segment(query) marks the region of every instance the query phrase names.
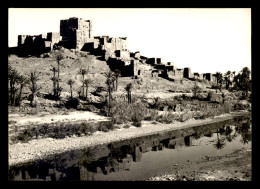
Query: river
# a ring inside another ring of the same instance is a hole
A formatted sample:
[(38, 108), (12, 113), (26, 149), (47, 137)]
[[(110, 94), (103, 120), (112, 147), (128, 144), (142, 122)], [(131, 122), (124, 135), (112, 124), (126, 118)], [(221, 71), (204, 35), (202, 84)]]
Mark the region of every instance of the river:
[(251, 148), (251, 118), (248, 116), (243, 116), (232, 119), (189, 128), (184, 128), (179, 130), (169, 131), (142, 137), (90, 147), (85, 149), (69, 151), (61, 154), (51, 155), (43, 160), (39, 160), (14, 166), (9, 167), (9, 180), (16, 181), (22, 180), (25, 181), (34, 181), (38, 180), (51, 181), (74, 180), (111, 181), (118, 181), (131, 180), (129, 181), (145, 180), (158, 174), (172, 169), (176, 166), (184, 164), (188, 161), (197, 159), (206, 156), (220, 156), (244, 148)]

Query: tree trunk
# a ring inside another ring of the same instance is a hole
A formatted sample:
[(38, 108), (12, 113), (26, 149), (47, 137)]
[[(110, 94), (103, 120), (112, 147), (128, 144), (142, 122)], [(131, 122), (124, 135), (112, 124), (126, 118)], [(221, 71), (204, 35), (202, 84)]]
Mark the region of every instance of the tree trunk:
[[(60, 62), (58, 60), (58, 73), (57, 86), (57, 95), (58, 95), (59, 85), (59, 81), (60, 67)], [(58, 97), (59, 96), (57, 96), (57, 97)]]
[(34, 97), (34, 93), (32, 93), (32, 96), (30, 104), (32, 106), (33, 105)]
[(23, 85), (21, 83), (20, 90), (20, 91), (18, 103), (18, 104), (20, 108), (20, 105), (22, 97), (22, 93)]
[(115, 81), (113, 81), (113, 89), (111, 89), (115, 91)]
[(14, 81), (10, 80), (10, 102), (12, 105), (13, 101), (13, 90), (14, 92), (13, 87), (13, 82)]
[(118, 88), (118, 78), (116, 78), (116, 92)]
[(88, 86), (86, 84), (86, 102), (88, 98)]
[(71, 99), (72, 97), (72, 86), (70, 86), (71, 94)]
[(83, 95), (82, 93), (83, 99), (85, 95), (84, 94), (84, 75), (82, 75), (83, 77), (83, 83), (82, 87)]

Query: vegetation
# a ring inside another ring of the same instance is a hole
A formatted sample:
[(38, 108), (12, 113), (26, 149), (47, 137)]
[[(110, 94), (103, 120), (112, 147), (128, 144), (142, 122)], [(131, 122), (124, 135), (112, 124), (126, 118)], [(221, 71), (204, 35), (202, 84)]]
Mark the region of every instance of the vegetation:
[(10, 86), (9, 91), (9, 100), (8, 100), (11, 105), (15, 105), (15, 93), (17, 92), (17, 88), (15, 86), (16, 82), (17, 83), (19, 76), (16, 70), (9, 65), (8, 68), (8, 72), (9, 88)]
[(39, 80), (39, 76), (37, 75), (36, 71), (32, 72), (31, 71), (30, 78), (31, 86), (29, 88), (31, 92), (30, 103), (31, 106), (34, 107), (38, 104), (34, 103), (35, 96), (37, 92), (42, 88), (38, 86), (36, 82)]
[(22, 92), (24, 87), (28, 84), (29, 84), (29, 79), (26, 77), (22, 75), (19, 75), (18, 78), (18, 82), (20, 85), (20, 90), (19, 95), (17, 99), (18, 99), (16, 105), (18, 105), (20, 107), (21, 102), (22, 98)]
[(88, 91), (89, 85), (93, 83), (93, 80), (89, 79), (85, 79), (84, 82), (83, 82), (86, 87), (86, 94), (85, 99), (88, 100)]
[(64, 58), (64, 56), (60, 50), (56, 55), (55, 57), (55, 61), (56, 60), (58, 65), (57, 72), (57, 79), (54, 75), (53, 80), (55, 81), (56, 87), (54, 91), (55, 92), (54, 95), (56, 100), (60, 99), (60, 97), (62, 89), (59, 84), (60, 82), (60, 66), (61, 62)]
[(27, 142), (35, 138), (36, 139), (40, 137), (46, 138), (47, 137), (59, 139), (65, 138), (67, 136), (71, 136), (75, 135), (78, 136), (87, 135), (85, 136), (90, 135), (94, 132), (98, 131), (102, 131), (107, 132), (115, 129), (115, 127), (113, 123), (109, 121), (102, 121), (104, 122), (93, 123), (85, 122), (78, 124), (72, 124), (66, 123), (68, 124), (58, 123), (57, 127), (50, 124), (46, 124), (34, 126), (29, 126), (25, 129), (20, 132), (15, 136), (14, 136), (10, 139), (15, 143), (20, 141), (23, 142)]
[(230, 90), (229, 89), (232, 84), (231, 78), (232, 74), (236, 75), (235, 74), (234, 72), (232, 73), (231, 71), (227, 71), (224, 76), (225, 86), (226, 86), (226, 90)]
[(199, 93), (201, 92), (201, 89), (198, 85), (196, 81), (194, 84), (194, 87), (192, 89), (194, 99), (195, 98), (197, 98)]
[(115, 91), (119, 90), (118, 89), (118, 78), (120, 77), (121, 73), (121, 71), (117, 69), (116, 69), (114, 73), (115, 80), (114, 80), (116, 83), (115, 87)]
[(248, 93), (251, 89), (250, 72), (249, 68), (248, 67), (244, 67), (234, 78), (234, 87), (235, 89), (243, 91), (243, 99), (247, 99), (248, 95)]
[(127, 91), (127, 95), (128, 103), (131, 104), (132, 103), (131, 92), (133, 87), (132, 83), (130, 83), (126, 85), (125, 90)]
[(88, 69), (83, 69), (81, 67), (78, 73), (79, 74), (83, 75), (82, 76), (82, 99), (86, 98), (85, 97), (84, 92), (85, 86), (84, 88), (85, 82), (84, 84), (85, 79), (85, 75), (87, 75), (89, 71)]
[(222, 73), (218, 72), (216, 72), (215, 76), (217, 81), (217, 85), (219, 90), (222, 91), (223, 77)]
[(74, 80), (70, 79), (67, 81), (67, 83), (70, 87), (70, 88), (71, 97), (69, 98), (73, 98), (72, 91), (72, 87), (75, 82)]

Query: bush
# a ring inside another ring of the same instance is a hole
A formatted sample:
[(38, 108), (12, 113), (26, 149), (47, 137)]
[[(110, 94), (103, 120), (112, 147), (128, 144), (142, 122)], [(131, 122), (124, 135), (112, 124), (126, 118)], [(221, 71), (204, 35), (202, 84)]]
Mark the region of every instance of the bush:
[(151, 109), (153, 110), (149, 109), (148, 110), (148, 111), (144, 119), (145, 120), (149, 121), (156, 120), (158, 116), (158, 111)]
[(250, 104), (246, 103), (242, 103), (241, 101), (238, 102), (233, 105), (233, 110), (250, 110), (251, 106), (250, 108)]
[(79, 104), (79, 100), (76, 98), (69, 98), (69, 100), (65, 102), (65, 107), (69, 109), (70, 108), (76, 109)]
[(49, 126), (47, 125), (42, 125), (39, 129), (39, 133), (43, 135), (45, 138), (46, 133), (47, 134), (49, 130)]
[(53, 129), (53, 133), (52, 137), (57, 139), (61, 139), (65, 138), (65, 135), (63, 131), (62, 133), (62, 128), (58, 126), (59, 127), (54, 127)]
[(179, 115), (178, 114), (174, 114), (170, 112), (167, 112), (163, 114), (158, 116), (156, 120), (157, 121), (159, 122), (168, 124), (173, 122), (178, 119), (179, 119)]
[(85, 110), (93, 112), (98, 112), (99, 110), (100, 109), (96, 108), (96, 106), (92, 104), (82, 104), (80, 103), (77, 107), (78, 110)]
[(126, 124), (128, 125), (124, 125), (123, 128), (130, 128), (130, 125)]
[(137, 127), (141, 127), (142, 125), (141, 121), (137, 120), (133, 122), (133, 125)]
[(196, 82), (195, 83), (191, 90), (192, 90), (193, 96), (195, 98), (197, 98), (197, 96), (201, 91), (201, 89)]
[(164, 110), (165, 106), (166, 108), (167, 106), (168, 110), (174, 110), (175, 107), (178, 100), (175, 99), (175, 98), (164, 100), (163, 100), (159, 98), (155, 98), (154, 101), (155, 102), (151, 105), (150, 106), (151, 108), (161, 110), (161, 111)]
[(147, 109), (143, 103), (141, 102), (136, 101), (135, 103), (129, 104), (127, 102), (120, 100), (116, 101), (114, 101), (111, 103), (111, 107), (110, 112), (112, 120), (113, 123), (120, 124), (130, 122), (138, 122), (142, 121), (147, 113)]
[(80, 134), (84, 134), (88, 135), (94, 132), (95, 130), (92, 125), (85, 123), (81, 123), (80, 127), (79, 128), (79, 132)]
[(113, 122), (109, 121), (105, 121), (103, 122), (99, 122), (97, 128), (98, 131), (108, 132), (110, 130), (114, 130), (114, 126)]
[(213, 96), (213, 92), (211, 91), (210, 90), (207, 94), (207, 98), (205, 98), (209, 101), (211, 101)]
[(183, 122), (184, 122), (192, 118), (193, 116), (193, 114), (191, 113), (186, 112), (186, 113), (181, 114), (178, 120), (178, 121)]
[(32, 128), (29, 128), (25, 129), (23, 132), (19, 133), (16, 137), (15, 136), (13, 140), (15, 141), (16, 140), (24, 142), (27, 142), (32, 139), (33, 135), (31, 129)]
[(147, 113), (147, 110), (145, 106), (141, 103), (136, 103), (132, 105), (131, 104), (130, 108), (131, 122), (132, 120), (134, 125), (139, 127), (140, 125), (141, 127), (141, 122), (144, 118)]
[(222, 94), (218, 94), (213, 92), (209, 92), (207, 97), (207, 101), (208, 100), (212, 102), (222, 103), (223, 101), (223, 99)]

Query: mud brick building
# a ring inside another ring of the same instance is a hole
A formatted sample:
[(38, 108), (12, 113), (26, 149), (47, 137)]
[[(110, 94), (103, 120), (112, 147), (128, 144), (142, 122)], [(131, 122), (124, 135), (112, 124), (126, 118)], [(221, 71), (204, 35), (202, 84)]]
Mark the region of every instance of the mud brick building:
[(85, 20), (81, 18), (80, 18), (73, 17), (68, 19), (62, 20), (60, 22), (60, 34), (62, 37), (60, 44), (66, 48), (72, 49), (76, 49), (81, 50), (85, 43), (92, 41), (92, 21), (90, 20)]
[(122, 37), (116, 38), (104, 35), (105, 36), (92, 36), (92, 20), (84, 20), (83, 18), (71, 17), (72, 18), (60, 20), (60, 32), (50, 32), (46, 34), (34, 35), (18, 35), (18, 46), (16, 47), (9, 48), (9, 54), (13, 53), (21, 56), (34, 55), (38, 55), (49, 52), (59, 46), (62, 46), (69, 49), (73, 49), (81, 51), (87, 51), (94, 55), (101, 56), (108, 64), (111, 70), (118, 69), (120, 70), (122, 76), (137, 76), (143, 74), (145, 70), (141, 70), (140, 63), (146, 63), (153, 67), (148, 75), (152, 75), (154, 77), (164, 77), (169, 79), (173, 78), (181, 79), (184, 77), (190, 79), (206, 79), (214, 82), (216, 81), (215, 77), (211, 73), (201, 74), (197, 73), (193, 74), (190, 68), (179, 69), (171, 62), (163, 63), (160, 58), (150, 58), (142, 56), (139, 51), (133, 53), (128, 50), (128, 41), (127, 37)]

